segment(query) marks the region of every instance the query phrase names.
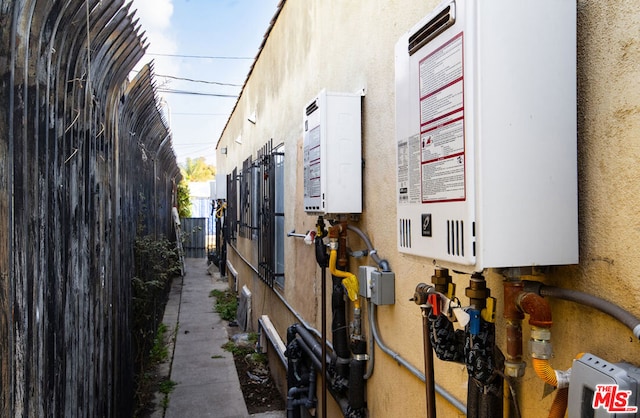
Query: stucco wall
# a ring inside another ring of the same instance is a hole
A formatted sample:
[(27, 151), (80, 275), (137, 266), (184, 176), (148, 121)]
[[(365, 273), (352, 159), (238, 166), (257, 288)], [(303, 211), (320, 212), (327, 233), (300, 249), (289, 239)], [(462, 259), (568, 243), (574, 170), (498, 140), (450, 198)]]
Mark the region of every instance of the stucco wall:
[[(429, 282), (434, 267), (424, 259), (397, 253), (395, 211), (394, 49), (397, 39), (437, 5), (437, 1), (397, 1), (375, 0), (347, 2), (286, 0), (218, 145), (217, 172), (229, 173), (270, 138), (285, 143), (285, 231), (314, 229), (316, 217), (307, 215), (302, 208), (302, 118), (304, 106), (322, 89), (348, 92), (367, 91), (363, 103), (364, 212), (357, 226), (367, 232), (381, 256), (388, 259), (396, 275), (396, 304), (377, 309), (382, 339), (416, 367), (422, 368), (422, 335), (420, 309), (409, 300), (418, 282)], [(578, 32), (578, 146), (580, 265), (542, 269), (533, 279), (598, 295), (638, 314), (640, 293), (638, 239), (640, 235), (640, 189), (636, 182), (640, 175), (640, 87), (640, 8), (634, 1), (581, 1), (577, 8)], [(590, 352), (613, 362), (626, 361), (640, 363), (640, 344), (628, 329), (609, 317), (590, 308), (551, 299), (555, 324), (551, 332), (556, 356), (550, 361), (555, 368), (567, 369), (578, 352)], [(367, 385), (369, 416), (423, 416), (424, 406), (424, 384), (376, 348), (374, 373)], [(320, 272), (315, 262), (313, 249), (292, 238), (286, 240), (286, 283), (280, 291), (291, 306), (311, 324), (320, 328)], [(270, 289), (265, 289), (231, 249), (228, 257), (254, 292), (254, 316), (269, 314), (284, 340), (287, 326), (296, 320)], [(518, 387), (522, 417), (535, 417), (548, 410), (553, 396), (543, 397), (544, 385), (529, 366)], [(467, 372), (464, 366), (436, 361), (436, 382), (465, 403)], [(487, 271), (487, 282), (498, 302), (497, 341), (502, 350), (506, 344), (502, 315), (502, 276), (495, 271)], [(437, 397), (438, 417), (459, 416), (459, 411)], [(467, 302), (462, 289), (468, 285), (468, 275), (454, 275), (460, 298)], [(237, 246), (247, 259), (252, 259), (252, 245), (239, 238)], [(255, 111), (257, 120), (253, 125), (246, 118)], [(362, 246), (357, 236), (350, 239), (354, 247)], [(219, 153), (222, 147), (227, 147), (227, 155)], [(528, 339), (528, 330), (525, 324), (524, 339)]]

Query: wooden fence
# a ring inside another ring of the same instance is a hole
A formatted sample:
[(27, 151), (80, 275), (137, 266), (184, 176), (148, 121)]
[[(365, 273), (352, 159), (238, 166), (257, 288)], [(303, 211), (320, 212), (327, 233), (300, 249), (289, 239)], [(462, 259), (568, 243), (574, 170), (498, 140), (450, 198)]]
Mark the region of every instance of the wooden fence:
[(171, 235), (171, 210), (174, 185), (180, 176), (166, 123), (158, 109), (152, 78), (152, 65), (148, 65), (129, 83), (128, 75), (147, 47), (133, 16), (122, 0), (0, 0), (0, 416), (35, 416), (98, 417), (131, 416), (133, 381), (131, 325), (131, 275), (134, 270), (133, 244), (137, 232)]

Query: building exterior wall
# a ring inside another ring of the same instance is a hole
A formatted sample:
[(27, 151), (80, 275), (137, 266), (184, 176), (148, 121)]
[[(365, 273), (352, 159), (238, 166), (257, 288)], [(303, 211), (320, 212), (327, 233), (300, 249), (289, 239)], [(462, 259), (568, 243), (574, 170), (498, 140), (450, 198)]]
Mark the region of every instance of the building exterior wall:
[[(388, 259), (396, 276), (396, 304), (377, 308), (380, 333), (387, 345), (421, 370), (423, 366), (421, 311), (410, 299), (418, 282), (429, 283), (435, 267), (425, 259), (397, 252), (395, 211), (396, 198), (394, 46), (399, 37), (436, 6), (438, 1), (376, 1), (344, 2), (289, 0), (284, 2), (217, 146), (217, 172), (229, 174), (270, 139), (285, 146), (285, 231), (304, 232), (315, 229), (316, 217), (303, 211), (302, 140), (303, 107), (323, 88), (336, 92), (365, 92), (362, 111), (363, 181), (363, 213), (356, 225), (368, 234), (381, 257)], [(579, 0), (577, 6), (578, 165), (580, 264), (538, 270), (532, 279), (556, 286), (579, 290), (610, 300), (638, 316), (640, 259), (636, 244), (640, 230), (638, 180), (640, 173), (640, 90), (635, 87), (640, 73), (640, 9), (634, 2), (622, 0), (606, 2)], [(256, 263), (255, 243), (239, 236), (228, 254), (229, 261), (238, 271), (239, 285), (247, 284), (253, 293), (254, 327), (260, 314), (268, 314), (284, 340), (287, 326), (298, 321), (275, 292), (279, 293), (302, 318), (315, 328), (320, 330), (320, 270), (316, 264), (314, 250), (296, 238), (285, 238), (285, 287), (268, 289), (247, 264)], [(550, 363), (557, 369), (568, 369), (577, 353), (590, 352), (611, 362), (628, 361), (638, 364), (640, 344), (628, 328), (603, 313), (569, 302), (550, 298), (555, 324), (551, 330), (555, 354)], [(367, 383), (367, 404), (370, 417), (421, 416), (425, 407), (424, 384), (376, 347), (374, 373)], [(533, 417), (550, 408), (553, 396), (544, 396), (544, 384), (533, 372), (526, 345), (529, 334), (525, 320), (524, 329), (526, 373), (518, 385), (518, 399), (523, 417)], [(466, 402), (467, 371), (463, 365), (435, 360), (436, 382), (461, 401)], [(496, 269), (484, 272), (489, 286), (497, 301), (496, 342), (505, 351), (502, 276)], [(438, 416), (458, 417), (461, 413), (440, 397), (436, 398)], [(465, 300), (463, 289), (468, 286), (468, 275), (453, 274), (460, 298)], [(363, 246), (357, 237), (349, 237), (352, 248)], [(356, 272), (356, 264), (368, 264), (368, 260), (352, 262), (351, 271)], [(255, 113), (255, 124), (247, 120)]]

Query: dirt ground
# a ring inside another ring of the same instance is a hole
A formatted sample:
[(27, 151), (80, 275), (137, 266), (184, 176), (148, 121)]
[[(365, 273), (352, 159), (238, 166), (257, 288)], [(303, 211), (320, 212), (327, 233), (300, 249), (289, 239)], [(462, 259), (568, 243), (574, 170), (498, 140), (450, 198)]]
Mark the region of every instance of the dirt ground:
[[(237, 372), (245, 401), (249, 414), (253, 414), (262, 412), (286, 409), (286, 405), (271, 376), (267, 362), (260, 362), (253, 361), (251, 355), (238, 355), (234, 354), (234, 359)], [(228, 332), (230, 336), (239, 331), (237, 327), (228, 327)]]
[(234, 355), (235, 364), (246, 405), (250, 414), (276, 410), (284, 410), (286, 406), (284, 401), (271, 377), (267, 366), (257, 366), (242, 356), (238, 356)]

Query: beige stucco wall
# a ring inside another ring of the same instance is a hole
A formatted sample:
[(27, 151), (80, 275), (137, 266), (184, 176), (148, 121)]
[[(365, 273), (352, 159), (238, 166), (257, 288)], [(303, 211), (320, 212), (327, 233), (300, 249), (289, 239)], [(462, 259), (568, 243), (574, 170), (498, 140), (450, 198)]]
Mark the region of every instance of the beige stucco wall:
[[(317, 217), (307, 215), (302, 208), (302, 118), (304, 106), (322, 89), (348, 92), (367, 91), (363, 103), (364, 212), (357, 226), (367, 232), (381, 256), (388, 259), (396, 275), (396, 304), (377, 309), (382, 339), (417, 368), (422, 368), (422, 335), (420, 310), (410, 299), (417, 283), (430, 281), (434, 266), (420, 258), (400, 254), (396, 251), (394, 93), (394, 46), (398, 38), (439, 2), (371, 0), (354, 2), (287, 0), (282, 9), (218, 145), (217, 163), (218, 173), (229, 173), (272, 137), (275, 145), (284, 141), (286, 174), (285, 230), (303, 232), (313, 228)], [(640, 164), (640, 6), (632, 0), (607, 1), (580, 0), (576, 11), (578, 20), (578, 142), (580, 265), (553, 268), (533, 279), (598, 295), (640, 316), (640, 256), (637, 248), (640, 235)], [(551, 333), (555, 351), (552, 366), (567, 370), (577, 352), (591, 352), (612, 362), (627, 360), (640, 365), (640, 344), (628, 329), (608, 316), (573, 303), (551, 300), (555, 324)], [(424, 416), (424, 385), (376, 347), (374, 374), (366, 386), (370, 417)], [(286, 240), (286, 284), (280, 292), (294, 309), (316, 328), (320, 327), (320, 271), (316, 266), (313, 249), (292, 238)], [(239, 280), (252, 288), (254, 321), (262, 314), (269, 314), (283, 339), (294, 318), (271, 289), (266, 289), (233, 250), (228, 251), (229, 260), (239, 272)], [(543, 397), (544, 385), (529, 366), (518, 387), (522, 417), (538, 417), (548, 411), (553, 396)], [(436, 382), (466, 403), (466, 371), (464, 366), (436, 360)], [(502, 317), (502, 277), (495, 270), (486, 273), (488, 284), (498, 301), (497, 342), (505, 350), (504, 321)], [(254, 244), (239, 237), (236, 246), (248, 260), (255, 261)], [(457, 410), (437, 397), (438, 417), (459, 417)], [(454, 275), (460, 298), (466, 301), (462, 289), (468, 285), (468, 275)], [(246, 120), (254, 111), (257, 117), (255, 126)], [(356, 237), (351, 237), (355, 248), (362, 245)], [(525, 325), (524, 338), (528, 340), (528, 330)], [(227, 147), (226, 156), (219, 151)]]

